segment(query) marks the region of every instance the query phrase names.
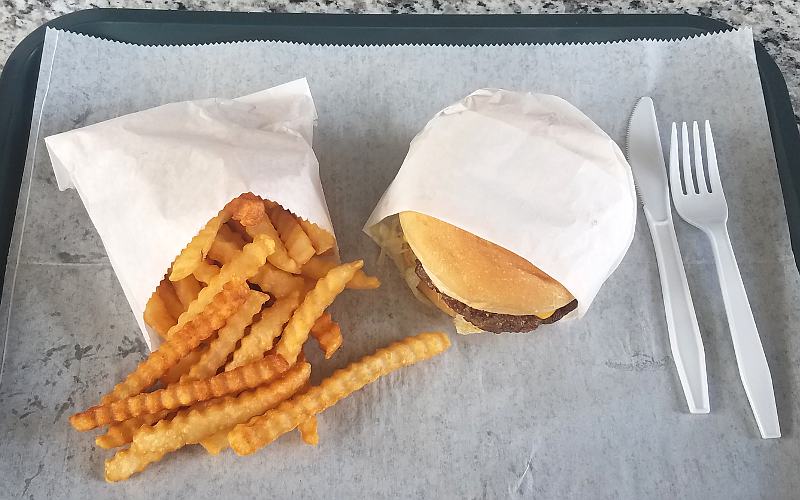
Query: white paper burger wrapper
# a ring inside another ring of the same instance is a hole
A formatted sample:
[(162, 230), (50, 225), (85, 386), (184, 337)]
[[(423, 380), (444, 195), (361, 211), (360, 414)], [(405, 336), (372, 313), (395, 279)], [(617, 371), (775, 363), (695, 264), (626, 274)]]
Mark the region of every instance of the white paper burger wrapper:
[(632, 241), (635, 227), (637, 204), (631, 169), (618, 145), (590, 119), (575, 107), (559, 97), (494, 89), (481, 89), (435, 115), (412, 141), (407, 155), (397, 175), (376, 206), (363, 230), (388, 251), (396, 238), (396, 214), (405, 211), (415, 211), (440, 219), (503, 247), (523, 257), (565, 286), (578, 301), (578, 308), (571, 316), (583, 317), (602, 285), (620, 263)]
[(317, 113), (306, 79), (302, 79), (236, 99), (209, 99), (172, 103), (45, 138), (60, 190), (75, 188), (103, 242), (110, 261), (150, 348), (158, 345), (160, 337), (144, 325), (143, 314), (146, 303), (174, 259), (197, 232), (232, 199), (247, 191), (279, 203), (296, 214), (332, 232), (332, 225), (319, 178), (318, 163), (312, 148), (312, 132)]

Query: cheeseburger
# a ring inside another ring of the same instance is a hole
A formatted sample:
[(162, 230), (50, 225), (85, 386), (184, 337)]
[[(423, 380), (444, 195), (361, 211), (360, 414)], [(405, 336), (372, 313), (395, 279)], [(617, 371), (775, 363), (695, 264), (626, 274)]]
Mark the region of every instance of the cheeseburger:
[(587, 116), (566, 101), (555, 96), (483, 88), (439, 112), (413, 140), (399, 172), (378, 203), (364, 229), (395, 262), (413, 293), (451, 316), (459, 333), (490, 332), (529, 332), (543, 325), (584, 314), (602, 285), (619, 264), (633, 239), (637, 205), (631, 170), (618, 146)]
[(405, 261), (419, 280), (416, 286), (417, 290), (443, 311), (458, 320), (456, 325), (468, 330), (470, 325), (485, 332), (526, 332), (534, 330), (540, 325), (556, 322), (577, 307), (577, 301), (564, 286), (521, 257), (499, 246), (438, 219), (416, 212), (407, 211), (399, 214), (399, 222), (407, 247)]

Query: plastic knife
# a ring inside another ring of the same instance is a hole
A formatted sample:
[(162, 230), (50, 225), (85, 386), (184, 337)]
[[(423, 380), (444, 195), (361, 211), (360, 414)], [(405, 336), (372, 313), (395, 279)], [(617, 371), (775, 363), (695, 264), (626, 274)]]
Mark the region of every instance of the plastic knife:
[(704, 349), (673, 224), (666, 169), (653, 103), (651, 97), (643, 97), (637, 102), (630, 119), (627, 137), (627, 151), (637, 190), (643, 205), (643, 209), (653, 241), (659, 271), (670, 345), (680, 381), (691, 413), (708, 413), (710, 410)]

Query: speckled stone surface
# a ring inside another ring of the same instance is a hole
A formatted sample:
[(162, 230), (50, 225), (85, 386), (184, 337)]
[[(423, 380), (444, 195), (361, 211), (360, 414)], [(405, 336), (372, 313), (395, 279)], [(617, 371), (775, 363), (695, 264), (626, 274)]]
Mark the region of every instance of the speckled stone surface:
[(606, 0), (595, 1), (575, 0), (305, 0), (240, 1), (220, 0), (129, 0), (125, 1), (81, 0), (4, 0), (0, 6), (0, 61), (4, 62), (15, 46), (32, 30), (53, 18), (82, 9), (106, 7), (169, 9), (258, 11), (326, 13), (479, 14), (596, 13), (609, 14), (632, 13), (684, 13), (708, 16), (725, 21), (734, 26), (748, 25), (753, 28), (755, 38), (764, 44), (783, 72), (792, 99), (796, 118), (800, 116), (800, 2), (793, 0)]

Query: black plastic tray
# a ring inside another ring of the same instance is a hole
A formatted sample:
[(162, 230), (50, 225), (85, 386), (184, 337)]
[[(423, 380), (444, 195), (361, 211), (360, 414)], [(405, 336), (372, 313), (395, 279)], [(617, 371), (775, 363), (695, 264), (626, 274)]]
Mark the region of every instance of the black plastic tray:
[[(432, 43), (455, 44), (574, 42), (621, 40), (642, 37), (667, 39), (729, 29), (730, 25), (720, 21), (691, 15), (415, 15), (411, 16), (242, 13), (96, 9), (69, 14), (49, 22), (48, 26), (120, 41), (144, 44), (183, 44), (251, 40), (273, 40), (338, 44)], [(0, 283), (4, 275), (26, 153), (45, 25), (24, 39), (9, 57), (0, 80)], [(796, 263), (800, 241), (800, 141), (786, 85), (780, 70), (761, 44), (756, 43), (756, 52)]]

